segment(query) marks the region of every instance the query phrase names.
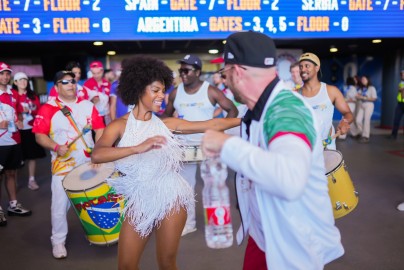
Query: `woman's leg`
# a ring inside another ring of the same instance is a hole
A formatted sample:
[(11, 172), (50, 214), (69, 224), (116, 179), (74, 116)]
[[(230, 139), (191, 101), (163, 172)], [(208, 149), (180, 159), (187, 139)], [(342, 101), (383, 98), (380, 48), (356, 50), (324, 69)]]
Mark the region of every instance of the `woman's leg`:
[(356, 125), (358, 129), (360, 135), (361, 134), (363, 137), (362, 132), (363, 134), (363, 126), (364, 110), (362, 104), (360, 104), (358, 110), (356, 117)]
[(180, 240), (182, 231), (184, 227), (187, 217), (186, 211), (182, 206), (179, 212), (172, 210), (170, 214), (163, 220), (160, 227), (156, 231), (156, 244), (158, 265), (160, 270), (174, 270), (178, 269), (176, 263), (176, 259)]
[(372, 102), (368, 102), (364, 104), (364, 122), (363, 133), (363, 137), (369, 138), (370, 137), (370, 133), (371, 119), (374, 109), (374, 103)]
[(28, 165), (29, 179), (35, 179), (35, 175), (36, 161), (35, 159), (31, 159), (33, 160), (28, 160)]
[(133, 270), (138, 269), (141, 256), (144, 250), (146, 244), (150, 236), (150, 235), (142, 239), (140, 236), (129, 223), (126, 218), (121, 227), (118, 245), (118, 269), (122, 270), (127, 269)]

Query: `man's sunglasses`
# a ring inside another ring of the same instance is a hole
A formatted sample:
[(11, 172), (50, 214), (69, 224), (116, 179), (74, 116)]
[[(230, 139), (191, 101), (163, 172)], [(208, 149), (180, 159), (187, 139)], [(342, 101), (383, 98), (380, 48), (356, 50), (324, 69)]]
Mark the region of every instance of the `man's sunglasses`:
[[(221, 78), (225, 80), (227, 78), (226, 74), (223, 73), (225, 72), (232, 69), (233, 68), (235, 67), (233, 66), (231, 66), (231, 67), (227, 69), (223, 68), (218, 71), (219, 75), (220, 73)], [(238, 66), (242, 69), (246, 70), (248, 69), (242, 66)]]
[(189, 75), (188, 74), (190, 71), (194, 71), (196, 69), (185, 68), (181, 68), (179, 69), (178, 70), (179, 74), (184, 73), (185, 75)]
[(62, 85), (66, 85), (70, 83), (72, 84), (76, 84), (77, 83), (75, 79), (70, 79), (72, 80), (61, 80), (57, 81), (57, 83), (61, 83)]

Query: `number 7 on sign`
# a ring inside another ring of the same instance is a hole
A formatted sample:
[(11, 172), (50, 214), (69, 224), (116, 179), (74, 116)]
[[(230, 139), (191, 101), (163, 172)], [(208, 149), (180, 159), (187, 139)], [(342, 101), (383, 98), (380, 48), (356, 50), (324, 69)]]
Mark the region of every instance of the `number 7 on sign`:
[(214, 9), (215, 1), (216, 0), (210, 0), (209, 9), (209, 10), (213, 10)]
[(24, 11), (28, 11), (30, 2), (30, 0), (26, 0), (25, 3), (24, 7)]

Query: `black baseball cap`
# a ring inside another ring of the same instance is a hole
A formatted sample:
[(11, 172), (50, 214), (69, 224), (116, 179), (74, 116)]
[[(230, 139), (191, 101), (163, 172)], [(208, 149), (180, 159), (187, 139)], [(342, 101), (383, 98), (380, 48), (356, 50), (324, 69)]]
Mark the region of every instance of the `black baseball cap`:
[(232, 34), (227, 38), (224, 50), (224, 60), (226, 64), (236, 64), (262, 68), (267, 68), (272, 67), (276, 65), (276, 47), (274, 41), (268, 36), (257, 32), (250, 31), (246, 32), (240, 32)]
[(60, 71), (59, 71), (55, 74), (54, 81), (55, 86), (59, 80), (63, 79), (64, 76), (68, 75), (72, 77), (73, 79), (75, 78), (75, 74), (71, 71), (67, 71), (64, 70)]
[(181, 64), (185, 64), (192, 65), (200, 69), (201, 71), (202, 67), (202, 63), (199, 57), (195, 55), (187, 54), (189, 55), (185, 55), (183, 59), (177, 61), (177, 63)]

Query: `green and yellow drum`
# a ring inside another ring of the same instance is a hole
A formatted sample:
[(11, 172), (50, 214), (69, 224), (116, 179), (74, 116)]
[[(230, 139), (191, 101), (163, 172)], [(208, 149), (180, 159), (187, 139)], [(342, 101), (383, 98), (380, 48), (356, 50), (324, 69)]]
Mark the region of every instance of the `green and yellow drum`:
[(115, 194), (112, 188), (107, 184), (105, 180), (112, 175), (118, 175), (114, 169), (114, 164), (112, 162), (96, 165), (89, 163), (82, 164), (67, 174), (62, 183), (67, 195), (70, 200), (73, 207), (80, 220), (89, 242), (98, 245), (109, 245), (118, 242), (122, 219), (121, 213), (124, 206), (124, 199), (119, 195)]

